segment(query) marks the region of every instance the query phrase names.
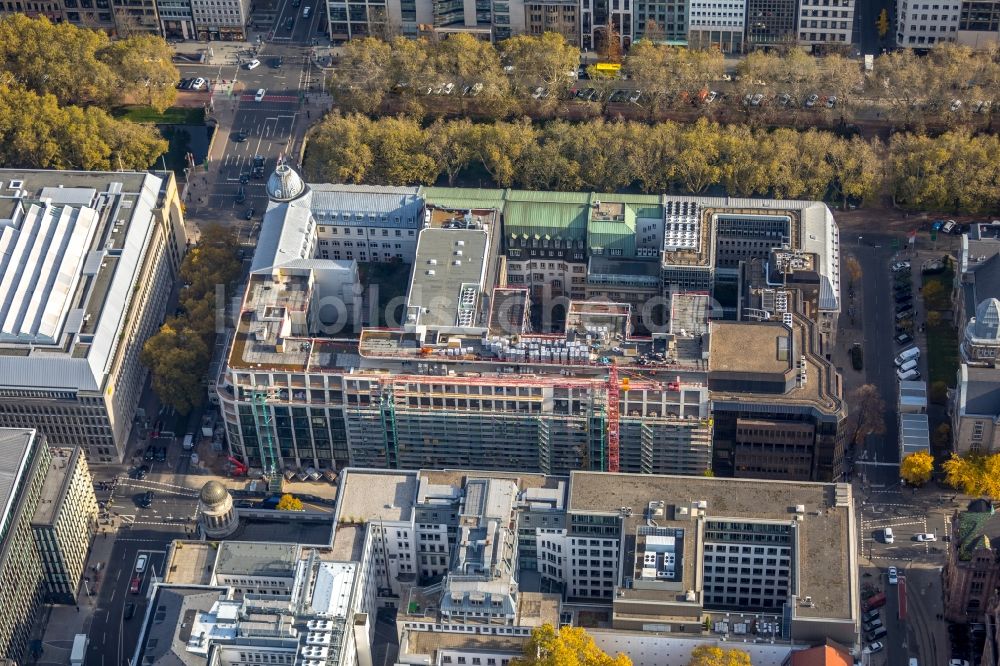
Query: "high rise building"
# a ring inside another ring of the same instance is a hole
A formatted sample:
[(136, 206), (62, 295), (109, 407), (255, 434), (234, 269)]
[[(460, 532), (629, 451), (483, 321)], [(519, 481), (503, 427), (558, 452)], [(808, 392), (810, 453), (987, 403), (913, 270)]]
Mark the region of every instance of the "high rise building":
[(20, 661), (26, 653), (32, 626), (37, 618), (39, 608), (45, 599), (44, 568), (36, 548), (31, 522), (40, 498), (51, 456), (43, 436), (31, 429), (0, 428), (0, 460), (3, 466), (0, 492), (0, 608), (4, 609), (0, 616), (0, 657)]
[(39, 428), (54, 446), (82, 446), (91, 464), (121, 462), (147, 371), (138, 361), (143, 342), (160, 326), (185, 247), (185, 229), (173, 173), (39, 171), (0, 169), (0, 423), (0, 427)]
[[(190, 13), (199, 39), (208, 40), (242, 41), (247, 39), (247, 29), (251, 7), (251, 0), (190, 0)], [(173, 5), (171, 15), (172, 22), (183, 21), (187, 10), (183, 5)]]
[(639, 0), (635, 5), (634, 39), (647, 38), (657, 42), (666, 43), (674, 45), (686, 45), (688, 37), (688, 22), (687, 18), (689, 7), (687, 0)]
[(97, 528), (98, 508), (91, 475), (82, 448), (51, 448), (51, 457), (40, 497), (31, 524), (38, 552), (43, 564), (46, 598), (49, 603), (74, 604), (79, 585), (84, 576), (89, 549)]
[(962, 3), (956, 42), (966, 45), (978, 50), (996, 49), (1000, 44), (1000, 0), (967, 0)]
[[(432, 188), (359, 197), (338, 186), (306, 185), (286, 166), (268, 184), (271, 195), (237, 328), (216, 384), (232, 452), (251, 467), (273, 474), (309, 467), (331, 471), (346, 465), (411, 469), (429, 465), (565, 473), (575, 469), (698, 474), (711, 467), (714, 434), (717, 464), (732, 474), (827, 481), (839, 477), (844, 416), (839, 375), (825, 356), (834, 344), (839, 300), (837, 225), (822, 203), (631, 195), (470, 190)], [(377, 318), (359, 306), (380, 300), (361, 286), (356, 261), (386, 260), (410, 264), (408, 288), (395, 302), (402, 319), (385, 329), (364, 326)], [(796, 456), (779, 455), (791, 436)]]

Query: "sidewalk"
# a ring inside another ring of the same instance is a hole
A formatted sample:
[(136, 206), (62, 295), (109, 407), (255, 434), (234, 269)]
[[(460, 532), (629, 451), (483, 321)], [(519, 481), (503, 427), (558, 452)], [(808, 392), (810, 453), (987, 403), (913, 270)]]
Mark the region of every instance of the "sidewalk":
[[(85, 575), (91, 582), (81, 582), (77, 606), (62, 605), (45, 607), (39, 620), (34, 627), (32, 640), (42, 640), (42, 654), (35, 658), (32, 654), (27, 657), (26, 664), (41, 666), (63, 666), (68, 663), (74, 638), (78, 633), (88, 633), (95, 613), (98, 609), (97, 603), (107, 564), (111, 556), (117, 533), (113, 530), (103, 534), (99, 532), (92, 543)], [(101, 572), (95, 572), (94, 567), (101, 564)], [(88, 597), (87, 592), (88, 584), (93, 595)]]

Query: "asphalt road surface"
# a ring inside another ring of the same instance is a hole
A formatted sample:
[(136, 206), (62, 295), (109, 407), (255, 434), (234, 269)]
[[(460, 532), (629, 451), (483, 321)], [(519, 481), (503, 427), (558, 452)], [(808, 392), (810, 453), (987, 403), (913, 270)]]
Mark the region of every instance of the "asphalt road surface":
[[(147, 598), (153, 577), (161, 578), (167, 550), (172, 539), (190, 537), (188, 529), (194, 529), (195, 492), (152, 481), (121, 480), (111, 510), (120, 516), (121, 526), (110, 558), (102, 568), (102, 575), (108, 576), (99, 585), (98, 594), (90, 600), (97, 604), (90, 630), (87, 664), (91, 666), (127, 666), (134, 652), (147, 607)], [(153, 505), (148, 509), (141, 509), (135, 502), (135, 498), (150, 488), (154, 493)], [(144, 553), (147, 557), (147, 565), (142, 573), (135, 572), (137, 559)], [(141, 579), (140, 591), (137, 595), (130, 592), (130, 585), (134, 575)], [(129, 619), (125, 618), (126, 605), (135, 603), (135, 614)]]
[(856, 463), (864, 472), (868, 482), (874, 486), (891, 486), (899, 483), (898, 416), (897, 412), (898, 384), (893, 360), (900, 349), (895, 343), (895, 317), (889, 266), (895, 254), (891, 237), (865, 233), (859, 242), (858, 236), (845, 238), (845, 246), (853, 251), (862, 268), (862, 311), (864, 338), (864, 365), (867, 383), (876, 385), (885, 404), (885, 433), (868, 437), (863, 459)]

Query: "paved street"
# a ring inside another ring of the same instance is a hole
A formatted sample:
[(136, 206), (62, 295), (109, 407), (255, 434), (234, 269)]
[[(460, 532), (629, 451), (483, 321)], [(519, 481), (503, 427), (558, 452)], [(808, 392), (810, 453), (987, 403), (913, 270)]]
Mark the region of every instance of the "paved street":
[[(119, 522), (120, 528), (111, 554), (105, 565), (108, 569), (107, 577), (99, 587), (90, 633), (87, 664), (102, 666), (127, 665), (134, 651), (140, 626), (146, 611), (146, 602), (152, 579), (163, 575), (163, 564), (168, 546), (173, 539), (190, 536), (194, 526), (197, 496), (192, 490), (156, 481), (123, 479), (119, 483), (110, 510)], [(148, 490), (154, 493), (152, 505), (147, 509), (140, 508), (135, 500)], [(136, 562), (142, 553), (148, 556), (147, 566), (140, 575), (135, 572)], [(129, 589), (134, 575), (141, 579), (139, 594), (132, 594)], [(125, 619), (125, 608), (130, 603), (136, 604), (132, 619)]]

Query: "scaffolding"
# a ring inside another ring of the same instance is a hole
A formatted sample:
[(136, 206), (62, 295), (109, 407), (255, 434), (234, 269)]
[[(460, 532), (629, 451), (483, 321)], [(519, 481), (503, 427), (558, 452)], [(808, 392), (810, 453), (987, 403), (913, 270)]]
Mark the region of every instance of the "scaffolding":
[(608, 417), (607, 422), (608, 444), (607, 450), (608, 456), (608, 472), (619, 472), (620, 468), (619, 447), (620, 424), (619, 413), (619, 403), (620, 393), (617, 366), (613, 364), (609, 367), (607, 386), (607, 409)]
[(278, 396), (278, 389), (258, 387), (252, 393), (253, 413), (258, 442), (261, 450), (262, 473), (270, 492), (280, 493), (282, 489), (283, 478), (278, 465), (278, 456), (274, 441), (272, 413), (268, 403), (269, 399)]
[(399, 469), (399, 461), (398, 442), (395, 415), (395, 398), (391, 384), (381, 392), (379, 398), (380, 414), (383, 428), (386, 460), (388, 469)]

